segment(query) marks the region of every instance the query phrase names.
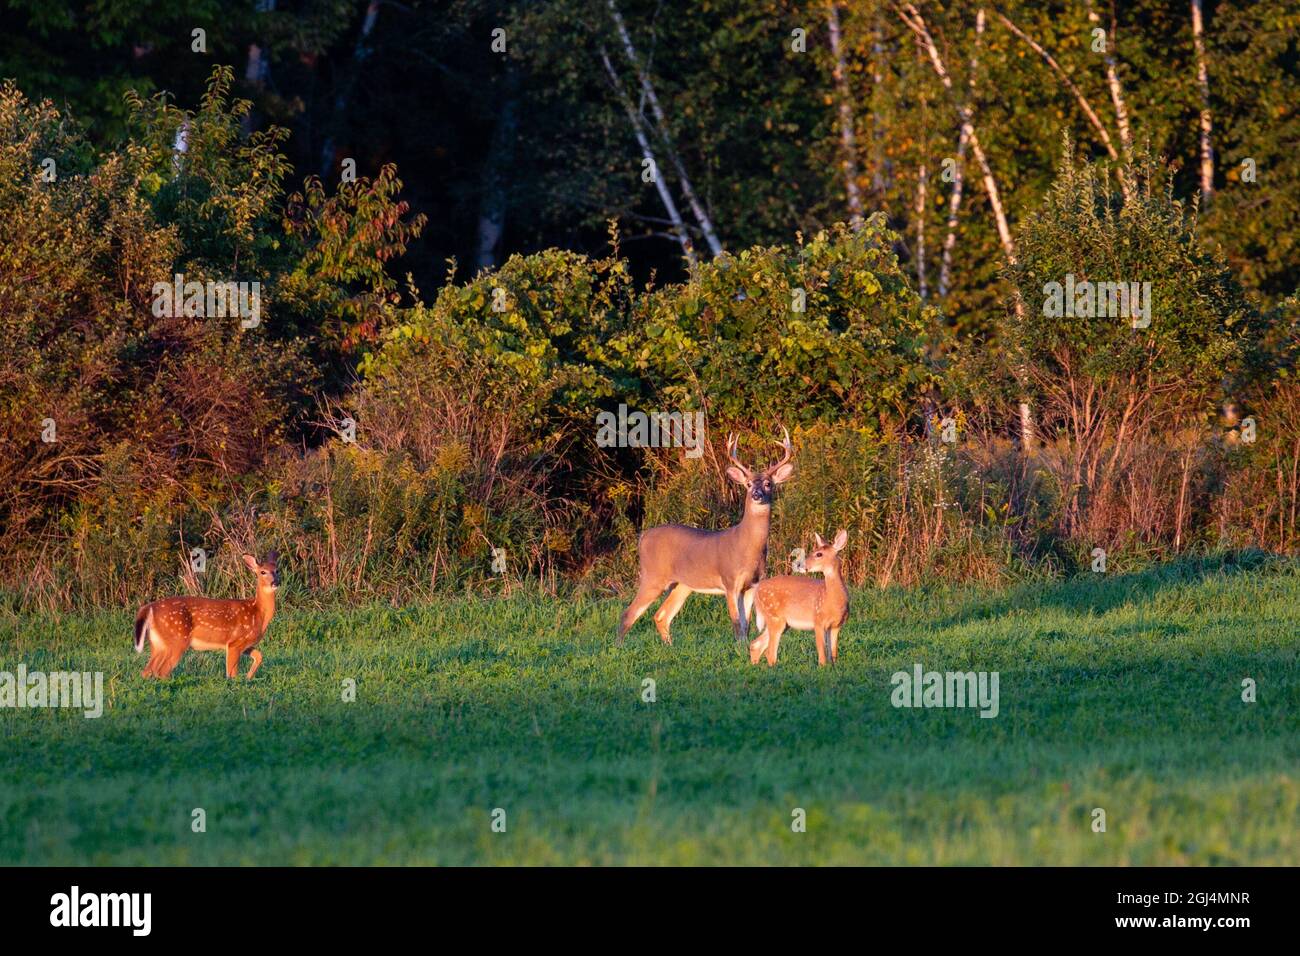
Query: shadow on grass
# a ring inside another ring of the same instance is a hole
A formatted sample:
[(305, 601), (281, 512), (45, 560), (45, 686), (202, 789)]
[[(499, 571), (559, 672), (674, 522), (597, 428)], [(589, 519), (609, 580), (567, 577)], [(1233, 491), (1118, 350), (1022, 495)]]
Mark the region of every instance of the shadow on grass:
[(1179, 559), (1134, 572), (1117, 574), (1084, 573), (1063, 580), (1033, 582), (1017, 585), (999, 592), (973, 592), (954, 589), (950, 598), (962, 606), (945, 616), (930, 619), (936, 627), (947, 627), (996, 618), (1015, 611), (1030, 611), (1052, 608), (1083, 614), (1102, 614), (1130, 604), (1150, 604), (1164, 591), (1192, 586), (1207, 580), (1227, 578), (1246, 573), (1285, 573), (1297, 569), (1296, 560), (1253, 550)]

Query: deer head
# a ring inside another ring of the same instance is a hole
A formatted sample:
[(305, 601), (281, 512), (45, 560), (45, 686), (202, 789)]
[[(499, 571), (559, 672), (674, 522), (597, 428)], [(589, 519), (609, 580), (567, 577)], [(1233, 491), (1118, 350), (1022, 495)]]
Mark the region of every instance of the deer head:
[(280, 578), (278, 571), (278, 552), (272, 550), (261, 563), (251, 554), (243, 554), (242, 558), (246, 566), (256, 575), (259, 592), (267, 591), (272, 592), (278, 589)]
[(746, 510), (770, 507), (775, 487), (791, 478), (794, 472), (792, 444), (788, 430), (783, 427), (783, 439), (777, 443), (783, 448), (783, 456), (779, 461), (755, 474), (737, 458), (738, 437), (734, 434), (728, 437), (727, 452), (731, 464), (725, 472), (729, 478), (747, 489)]
[(844, 548), (847, 542), (847, 533), (846, 529), (840, 529), (837, 533), (832, 544), (828, 545), (818, 533), (814, 533), (816, 548), (812, 554), (805, 559), (805, 568), (809, 573), (838, 574), (839, 568), (839, 554)]

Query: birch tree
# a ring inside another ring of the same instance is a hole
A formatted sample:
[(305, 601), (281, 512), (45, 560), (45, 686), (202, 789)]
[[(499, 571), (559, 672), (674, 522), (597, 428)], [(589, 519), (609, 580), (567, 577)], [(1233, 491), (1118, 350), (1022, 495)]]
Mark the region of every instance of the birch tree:
[[(1000, 11), (995, 11), (995, 15), (1006, 28), (1025, 43), (1040, 56), (1075, 99), (1089, 124), (1096, 132), (1110, 159), (1118, 163), (1120, 158), (1113, 144), (1109, 131), (1097, 112), (1074, 81), (1052, 54)], [(1126, 199), (1131, 198), (1131, 188), (1125, 168), (1120, 166), (1117, 173), (1122, 191)]]
[[(952, 255), (956, 244), (958, 220), (964, 189), (964, 168), (965, 156), (969, 146), (969, 140), (965, 124), (961, 124), (953, 172), (953, 185), (949, 200), (949, 208), (938, 283), (938, 294), (940, 298), (946, 297), (951, 285), (951, 271)], [(979, 47), (985, 28), (985, 11), (982, 6), (977, 12), (975, 45), (971, 57), (967, 104), (972, 110), (975, 99), (979, 58)]]
[(1201, 103), (1199, 120), (1200, 130), (1200, 177), (1202, 202), (1206, 203), (1211, 199), (1214, 191), (1214, 156), (1212, 144), (1212, 120), (1208, 71), (1205, 48), (1202, 0), (1191, 0), (1191, 16), (1194, 47), (1197, 64), (1197, 82)]
[[(1101, 48), (1107, 83), (1116, 115), (1116, 122), (1126, 165), (1131, 166), (1133, 161), (1132, 136), (1127, 107), (1122, 85), (1118, 72), (1118, 65), (1115, 53), (1116, 40), (1115, 35), (1115, 23), (1112, 18), (1111, 29), (1103, 34)], [(1095, 7), (1093, 0), (1087, 0), (1088, 20), (1094, 24), (1101, 24), (1101, 18)]]
[(693, 266), (698, 261), (679, 210), (663, 176), (659, 174), (659, 164), (648, 135), (641, 114), (637, 111), (605, 49), (601, 47), (599, 54), (610, 82), (624, 109), (646, 164), (669, 219), (673, 233), (689, 263)]
[[(999, 238), (1008, 261), (1015, 263), (1015, 246), (1003, 205), (996, 178), (978, 136), (973, 120), (973, 109), (969, 103), (961, 103), (956, 107), (963, 131), (982, 173), (982, 182), (989, 201)], [(954, 103), (959, 103), (953, 95), (953, 80), (935, 44), (924, 19), (914, 4), (909, 3), (900, 7), (895, 4), (895, 10), (904, 23), (915, 35), (919, 44), (926, 53), (935, 72)]]
[(858, 180), (858, 166), (855, 121), (851, 92), (848, 81), (844, 49), (842, 41), (838, 3), (832, 2), (827, 5), (828, 28), (832, 60), (832, 76), (837, 96), (842, 156), (841, 163), (850, 218), (850, 226), (855, 230), (861, 229), (863, 222), (863, 205)]
[(678, 151), (673, 144), (666, 117), (647, 71), (642, 64), (615, 0), (608, 0), (608, 6), (615, 25), (623, 52), (635, 74), (644, 100), (649, 106), (655, 121), (657, 135), (677, 175), (678, 183), (712, 255), (720, 255), (723, 249), (709, 216), (694, 190)]

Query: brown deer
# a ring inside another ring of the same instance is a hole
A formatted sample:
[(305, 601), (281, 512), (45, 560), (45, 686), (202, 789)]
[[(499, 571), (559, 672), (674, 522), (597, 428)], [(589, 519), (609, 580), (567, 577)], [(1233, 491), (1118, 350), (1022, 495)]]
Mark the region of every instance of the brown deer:
[(663, 642), (671, 646), (670, 624), (692, 592), (725, 595), (737, 642), (744, 648), (747, 637), (748, 621), (740, 612), (740, 594), (764, 576), (771, 505), (775, 487), (793, 476), (793, 450), (788, 430), (783, 428), (783, 458), (757, 474), (738, 461), (736, 436), (728, 437), (727, 453), (731, 463), (725, 475), (747, 489), (742, 520), (737, 526), (715, 532), (677, 524), (657, 526), (644, 531), (639, 540), (639, 584), (637, 594), (621, 617), (616, 643), (622, 645), (626, 633), (659, 595), (671, 587), (671, 592), (654, 614), (654, 622)]
[(814, 631), (819, 666), (825, 665), (828, 655), (832, 663), (836, 662), (839, 633), (848, 615), (848, 593), (841, 575), (839, 552), (843, 550), (847, 540), (847, 530), (840, 529), (830, 547), (815, 533), (816, 549), (804, 564), (809, 573), (822, 572), (823, 580), (790, 575), (767, 578), (748, 590), (743, 597), (743, 612), (747, 616), (750, 607), (755, 610), (755, 622), (759, 635), (750, 645), (750, 661), (755, 665), (765, 650), (769, 666), (775, 666), (781, 637), (786, 627)]
[(262, 663), (262, 654), (255, 647), (266, 633), (275, 611), (275, 597), (279, 582), (277, 552), (271, 552), (262, 563), (246, 553), (242, 560), (257, 577), (257, 588), (253, 598), (226, 600), (197, 597), (171, 597), (145, 604), (136, 614), (134, 644), (137, 653), (142, 653), (147, 638), (151, 647), (151, 655), (142, 677), (168, 678), (187, 650), (226, 652), (226, 677), (237, 678), (239, 657), (245, 653), (254, 661), (246, 676), (250, 681)]

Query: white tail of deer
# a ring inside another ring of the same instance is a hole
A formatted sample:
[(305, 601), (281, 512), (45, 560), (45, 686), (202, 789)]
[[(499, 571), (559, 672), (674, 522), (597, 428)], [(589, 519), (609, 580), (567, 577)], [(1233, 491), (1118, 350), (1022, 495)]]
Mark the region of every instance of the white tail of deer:
[(847, 542), (847, 530), (840, 529), (831, 545), (827, 545), (819, 535), (815, 535), (816, 549), (805, 564), (808, 573), (822, 573), (822, 580), (798, 576), (780, 576), (762, 580), (743, 595), (743, 610), (747, 617), (749, 608), (754, 608), (756, 629), (760, 634), (750, 645), (750, 661), (756, 664), (765, 651), (769, 666), (775, 666), (781, 637), (786, 627), (814, 631), (819, 665), (824, 665), (829, 657), (832, 663), (837, 659), (839, 633), (848, 615), (848, 592), (842, 580), (839, 555)]
[(793, 476), (793, 450), (788, 430), (783, 429), (783, 458), (759, 473), (752, 472), (736, 456), (737, 440), (734, 435), (728, 438), (727, 451), (731, 464), (725, 472), (729, 478), (746, 488), (744, 511), (740, 524), (724, 530), (712, 531), (676, 524), (657, 526), (644, 531), (639, 542), (639, 584), (637, 594), (622, 615), (616, 642), (621, 645), (628, 630), (662, 592), (673, 589), (654, 614), (654, 622), (664, 644), (671, 644), (670, 624), (690, 593), (724, 594), (737, 641), (744, 647), (747, 637), (747, 619), (740, 611), (740, 594), (764, 576), (771, 506), (775, 487)]
[(248, 599), (223, 600), (198, 597), (170, 597), (146, 604), (136, 613), (134, 645), (137, 653), (142, 653), (146, 639), (151, 646), (151, 655), (142, 677), (168, 678), (187, 650), (225, 651), (227, 678), (238, 677), (238, 660), (245, 653), (254, 661), (246, 677), (251, 680), (262, 662), (262, 655), (255, 647), (265, 634), (275, 612), (275, 597), (279, 582), (277, 552), (271, 552), (262, 563), (246, 553), (242, 560), (257, 577), (257, 587), (254, 596)]

